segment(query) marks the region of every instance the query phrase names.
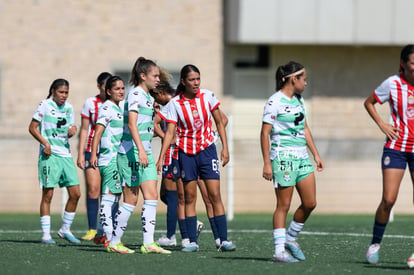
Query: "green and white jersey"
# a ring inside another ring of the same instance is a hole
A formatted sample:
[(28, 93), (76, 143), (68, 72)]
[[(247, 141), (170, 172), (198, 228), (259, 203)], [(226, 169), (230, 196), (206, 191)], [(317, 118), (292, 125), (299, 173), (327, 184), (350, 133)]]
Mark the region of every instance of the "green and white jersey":
[(306, 115), (304, 101), (302, 97), (296, 96), (289, 98), (280, 91), (278, 91), (269, 98), (264, 108), (263, 118), (262, 121), (273, 126), (270, 136), (271, 145), (270, 157), (272, 161), (281, 151), (286, 157), (304, 158), (308, 158), (308, 154), (306, 149), (305, 128), (305, 117)]
[[(41, 135), (50, 143), (52, 154), (54, 154), (63, 157), (72, 157), (70, 151), (68, 132), (69, 127), (73, 126), (75, 122), (74, 119), (74, 111), (72, 105), (66, 102), (59, 107), (52, 98), (48, 99), (42, 100), (38, 106), (36, 111), (32, 118), (40, 123), (39, 128)], [(45, 147), (40, 143), (40, 150), (39, 155), (41, 155)]]
[(106, 100), (99, 109), (97, 123), (103, 125), (105, 128), (100, 141), (100, 145), (98, 162), (98, 166), (105, 166), (109, 164), (112, 159), (116, 158), (123, 133), (123, 127), (124, 121), (122, 108), (118, 106), (110, 100)]
[(136, 148), (135, 142), (133, 140), (130, 132), (128, 126), (128, 114), (130, 111), (134, 111), (138, 113), (137, 126), (142, 143), (145, 150), (147, 154), (152, 154), (151, 142), (153, 137), (154, 131), (153, 121), (154, 115), (154, 107), (153, 109), (154, 98), (150, 94), (145, 92), (142, 88), (136, 87), (128, 93), (125, 101), (124, 110), (124, 132), (119, 150), (119, 153), (126, 154), (130, 150), (135, 147)]

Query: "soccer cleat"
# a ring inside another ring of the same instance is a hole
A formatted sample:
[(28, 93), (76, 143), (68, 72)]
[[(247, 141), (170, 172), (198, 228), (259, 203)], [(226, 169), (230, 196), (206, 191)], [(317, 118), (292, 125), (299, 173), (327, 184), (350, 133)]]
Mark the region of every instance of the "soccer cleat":
[(291, 254), (291, 255), (297, 259), (302, 261), (305, 260), (305, 256), (301, 249), (299, 245), (296, 241), (288, 241), (285, 243), (285, 247)]
[(89, 241), (94, 239), (97, 233), (97, 230), (93, 229), (89, 229), (83, 237), (81, 237), (82, 240)]
[(106, 249), (107, 249), (108, 252), (113, 252), (123, 254), (130, 254), (135, 253), (135, 251), (127, 247), (121, 242), (120, 242), (116, 244), (112, 244), (112, 245), (109, 243)]
[(235, 245), (230, 241), (223, 241), (218, 249), (218, 251), (222, 252), (226, 252), (235, 251), (236, 249), (236, 245)]
[(56, 242), (52, 239), (54, 238), (51, 238), (47, 239), (42, 239), (41, 242), (43, 244), (56, 244)]
[(104, 243), (104, 247), (107, 248), (109, 246), (110, 242), (110, 240), (109, 240)]
[(166, 250), (162, 248), (155, 242), (150, 244), (144, 245), (142, 245), (140, 249), (141, 253), (144, 254), (154, 253), (161, 254), (171, 254), (172, 252), (168, 250)]
[(197, 252), (199, 251), (199, 247), (197, 243), (193, 242), (190, 243), (181, 249), (182, 252)]
[(70, 232), (63, 232), (59, 230), (58, 233), (57, 233), (60, 238), (65, 239), (70, 242), (73, 243), (77, 244), (81, 242), (80, 240), (73, 236), (74, 235)]
[(204, 229), (204, 225), (201, 221), (197, 220), (197, 238), (198, 238), (200, 234), (203, 230)]
[(175, 235), (172, 235), (171, 238), (169, 238), (165, 235), (163, 236), (156, 241), (157, 244), (161, 246), (176, 246), (176, 240)]
[(273, 255), (272, 261), (276, 262), (280, 262), (293, 263), (298, 262), (300, 261), (291, 255), (286, 251), (283, 251), (277, 254)]
[(105, 244), (106, 240), (106, 237), (104, 236), (98, 236), (100, 237), (95, 237), (93, 240), (95, 244), (99, 245), (101, 244)]
[(375, 264), (378, 263), (379, 259), (379, 254), (380, 244), (376, 243), (375, 244), (371, 244), (368, 249), (366, 254), (366, 258), (367, 262), (371, 264)]
[(190, 242), (188, 238), (184, 238), (186, 239), (182, 239), (181, 246), (183, 248), (184, 248), (190, 244)]

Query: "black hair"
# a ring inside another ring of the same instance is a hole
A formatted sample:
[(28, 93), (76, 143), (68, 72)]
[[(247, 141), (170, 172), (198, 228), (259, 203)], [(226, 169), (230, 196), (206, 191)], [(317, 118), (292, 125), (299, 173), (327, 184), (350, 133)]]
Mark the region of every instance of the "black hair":
[(151, 89), (149, 92), (152, 97), (154, 97), (161, 91), (165, 92), (173, 96), (177, 93), (176, 92), (174, 88), (172, 87), (170, 83), (166, 81), (161, 81), (155, 89)]
[(97, 78), (97, 82), (99, 85), (103, 85), (105, 82), (107, 80), (113, 75), (108, 72), (102, 72), (102, 74), (101, 72)]
[[(414, 53), (414, 45), (412, 44), (408, 44), (401, 50), (400, 59), (402, 62), (406, 63), (409, 59), (409, 55)], [(403, 67), (400, 66), (401, 73), (402, 72), (404, 71)]]
[(110, 77), (106, 80), (105, 92), (106, 100), (111, 99), (111, 97), (112, 96), (108, 95), (107, 91), (112, 89), (112, 86), (113, 88), (115, 82), (121, 80), (119, 81), (123, 81), (121, 77), (115, 75)]
[(60, 78), (59, 79), (55, 79), (52, 83), (49, 89), (49, 93), (47, 97), (47, 99), (51, 97), (52, 93), (52, 91), (56, 90), (58, 87), (63, 86), (67, 86), (69, 89), (69, 82), (67, 80)]
[[(275, 77), (276, 81), (276, 91), (277, 91), (283, 88), (283, 87), (287, 82), (290, 79), (289, 75), (301, 70), (305, 67), (299, 63), (294, 61), (291, 61), (287, 63), (287, 64), (279, 66), (276, 71)], [(297, 76), (299, 77), (303, 75), (303, 73), (302, 73)]]
[(129, 83), (135, 87), (139, 85), (142, 81), (140, 74), (143, 73), (146, 75), (154, 66), (157, 67), (156, 63), (153, 61), (149, 59), (147, 59), (143, 57), (139, 57), (136, 61), (133, 67), (131, 74), (131, 78), (129, 82)]
[(176, 89), (176, 93), (179, 94), (180, 94), (184, 93), (185, 89), (184, 85), (181, 83), (181, 79), (186, 79), (189, 73), (191, 72), (195, 72), (199, 74), (200, 74), (200, 72), (198, 68), (194, 65), (190, 64), (186, 64), (181, 70), (180, 75), (180, 82), (177, 87)]

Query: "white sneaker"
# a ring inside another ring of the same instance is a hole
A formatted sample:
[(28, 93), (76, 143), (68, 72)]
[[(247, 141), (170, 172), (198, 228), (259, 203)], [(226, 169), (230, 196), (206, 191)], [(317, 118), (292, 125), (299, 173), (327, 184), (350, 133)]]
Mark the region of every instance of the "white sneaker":
[(182, 239), (181, 245), (183, 249), (184, 248), (187, 247), (190, 243), (189, 239), (187, 238), (183, 239)]
[(176, 239), (175, 235), (173, 235), (169, 238), (165, 235), (164, 235), (155, 242), (161, 246), (176, 246)]
[(371, 264), (375, 264), (378, 263), (379, 259), (379, 256), (380, 244), (376, 243), (375, 244), (371, 244), (368, 249), (366, 254), (366, 258), (367, 262)]
[(277, 254), (273, 255), (272, 260), (272, 261), (276, 262), (280, 262), (293, 263), (299, 262), (299, 260), (295, 258), (290, 254), (286, 251), (283, 251)]

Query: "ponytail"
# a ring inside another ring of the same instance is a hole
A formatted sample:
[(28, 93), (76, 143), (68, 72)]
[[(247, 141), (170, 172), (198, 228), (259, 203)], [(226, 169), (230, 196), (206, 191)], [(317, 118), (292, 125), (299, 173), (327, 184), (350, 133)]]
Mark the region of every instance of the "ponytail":
[(129, 83), (135, 87), (140, 85), (139, 84), (143, 81), (141, 78), (141, 73), (144, 73), (145, 75), (149, 72), (152, 67), (157, 67), (156, 63), (153, 61), (149, 59), (147, 59), (143, 57), (139, 57), (136, 61), (132, 69), (131, 76)]

